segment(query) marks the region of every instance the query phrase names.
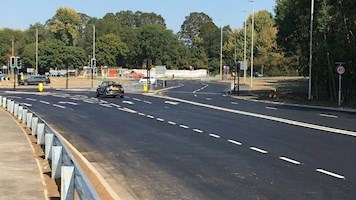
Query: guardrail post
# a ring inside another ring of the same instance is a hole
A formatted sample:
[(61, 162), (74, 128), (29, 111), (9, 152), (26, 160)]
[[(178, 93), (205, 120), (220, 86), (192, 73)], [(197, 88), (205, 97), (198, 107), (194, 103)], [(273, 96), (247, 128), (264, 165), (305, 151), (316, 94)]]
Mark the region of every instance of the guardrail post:
[(6, 97), (3, 97), (2, 101), (3, 100), (2, 104), (3, 108), (6, 108), (7, 98)]
[(7, 110), (8, 111), (10, 111), (11, 104), (11, 100), (9, 99), (7, 99), (7, 104), (6, 102)]
[(19, 103), (16, 103), (15, 101), (14, 108), (14, 116), (17, 117), (18, 117)]
[(27, 127), (30, 128), (31, 126), (32, 121), (33, 113), (27, 113), (27, 121), (26, 119), (27, 123)]
[(23, 110), (22, 119), (22, 123), (25, 124), (27, 123), (27, 117), (28, 109), (24, 108)]
[(44, 130), (44, 128), (45, 124), (43, 123), (38, 123), (36, 130), (37, 130), (37, 144), (42, 145), (45, 143)]
[(74, 166), (62, 166), (61, 181), (61, 200), (73, 200), (74, 198)]
[(21, 120), (22, 120), (23, 110), (23, 106), (19, 105), (18, 112), (18, 119)]
[(11, 99), (10, 113), (13, 114), (14, 114), (14, 106), (15, 102), (12, 100)]
[(0, 106), (2, 106), (2, 98), (4, 97), (0, 96)]
[(52, 178), (56, 179), (61, 177), (61, 173), (62, 157), (62, 146), (53, 146), (52, 149)]
[(45, 134), (45, 159), (47, 160), (51, 160), (52, 150), (53, 143), (54, 139), (54, 134)]
[(38, 117), (34, 117), (32, 118), (31, 127), (32, 135), (36, 135), (37, 133), (37, 127), (38, 121)]

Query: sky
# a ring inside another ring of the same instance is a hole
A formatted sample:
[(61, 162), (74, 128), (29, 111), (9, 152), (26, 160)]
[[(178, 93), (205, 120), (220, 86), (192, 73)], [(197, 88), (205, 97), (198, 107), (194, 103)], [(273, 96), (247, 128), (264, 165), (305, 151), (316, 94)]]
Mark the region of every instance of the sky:
[[(186, 16), (193, 12), (202, 12), (211, 17), (217, 26), (225, 26), (229, 25), (232, 29), (242, 28), (246, 15), (245, 11), (251, 15), (253, 8), (253, 3), (246, 0), (8, 0), (1, 2), (2, 8), (0, 12), (0, 28), (8, 28), (25, 30), (32, 24), (39, 22), (43, 24), (55, 15), (57, 9), (61, 7), (67, 7), (75, 10), (80, 13), (84, 13), (92, 17), (102, 18), (106, 13), (114, 13), (122, 11), (130, 10), (134, 12), (138, 11), (147, 12), (153, 12), (162, 16), (165, 20), (167, 28), (177, 33), (184, 21)], [(262, 10), (267, 10), (273, 14), (273, 10), (275, 5), (276, 0), (254, 0), (254, 8), (255, 12)]]

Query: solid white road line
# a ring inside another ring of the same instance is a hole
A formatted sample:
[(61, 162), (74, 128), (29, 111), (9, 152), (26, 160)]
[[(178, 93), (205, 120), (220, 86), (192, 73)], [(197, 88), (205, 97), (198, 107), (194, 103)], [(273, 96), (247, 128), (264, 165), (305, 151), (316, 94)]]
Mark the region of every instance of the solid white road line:
[(209, 136), (216, 138), (220, 138), (220, 136), (215, 134), (209, 134)]
[(152, 102), (144, 100), (143, 102), (148, 104), (152, 104)]
[(226, 140), (229, 142), (237, 145), (241, 145), (243, 144), (239, 142), (234, 140)]
[(136, 98), (132, 98), (134, 100), (142, 102), (141, 101), (143, 100)]
[(332, 176), (339, 179), (345, 179), (345, 177), (341, 175), (335, 173), (322, 169), (317, 169), (315, 170), (321, 173), (328, 174), (326, 175)]
[(188, 129), (189, 127), (185, 125), (178, 125), (182, 128)]
[(278, 109), (274, 107), (270, 107), (268, 106), (264, 108), (266, 108), (267, 109), (276, 110)]
[(269, 153), (267, 151), (254, 147), (250, 147), (251, 150), (261, 153), (265, 154)]
[(278, 158), (284, 161), (292, 163), (298, 165), (300, 165), (300, 162), (286, 157), (280, 157)]
[(153, 119), (156, 118), (154, 116), (150, 115), (146, 115), (146, 117)]
[(37, 99), (30, 98), (26, 98), (26, 100), (33, 101), (37, 101)]
[(168, 123), (172, 125), (176, 125), (176, 123), (174, 122), (168, 121)]
[(157, 122), (158, 121), (164, 122), (165, 120), (161, 118), (156, 118)]
[(237, 105), (239, 103), (235, 102), (231, 102), (231, 104)]
[(49, 102), (40, 100), (40, 104), (41, 103), (49, 105), (50, 103)]
[(8, 98), (18, 99), (22, 99), (22, 97), (14, 96), (8, 96)]
[(338, 116), (334, 115), (332, 115), (320, 113), (319, 115), (318, 113), (319, 116), (333, 118), (338, 118)]
[(228, 112), (242, 115), (254, 117), (262, 119), (265, 119), (277, 122), (279, 122), (291, 125), (303, 127), (318, 130), (334, 133), (352, 136), (356, 137), (356, 132), (342, 129), (334, 128), (318, 125), (306, 123), (282, 118), (276, 117), (260, 114), (249, 112), (231, 109), (226, 108), (202, 103), (175, 98), (171, 97), (155, 95), (149, 94), (145, 95), (149, 95), (164, 99), (166, 99), (174, 101), (178, 101), (180, 102), (212, 109)]
[(53, 106), (64, 109), (67, 107), (56, 104), (52, 104)]
[(198, 133), (203, 133), (203, 131), (199, 129), (194, 129), (192, 130)]

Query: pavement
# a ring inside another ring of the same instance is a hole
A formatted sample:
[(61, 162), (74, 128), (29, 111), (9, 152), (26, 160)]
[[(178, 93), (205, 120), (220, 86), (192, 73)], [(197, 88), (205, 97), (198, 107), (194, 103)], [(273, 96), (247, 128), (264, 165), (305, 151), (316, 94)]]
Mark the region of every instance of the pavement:
[(45, 189), (38, 162), (35, 156), (35, 153), (25, 133), (15, 119), (2, 107), (0, 109), (0, 200), (17, 199), (21, 200), (32, 199), (46, 199), (44, 191)]

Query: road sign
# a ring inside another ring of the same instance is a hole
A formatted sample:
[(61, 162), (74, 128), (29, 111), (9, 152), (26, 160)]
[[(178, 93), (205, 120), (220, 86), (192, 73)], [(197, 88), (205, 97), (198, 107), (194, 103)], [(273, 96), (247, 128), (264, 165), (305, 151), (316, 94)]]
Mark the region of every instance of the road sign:
[(340, 75), (344, 74), (345, 70), (345, 67), (341, 65), (340, 64), (337, 68), (337, 71), (339, 75)]

